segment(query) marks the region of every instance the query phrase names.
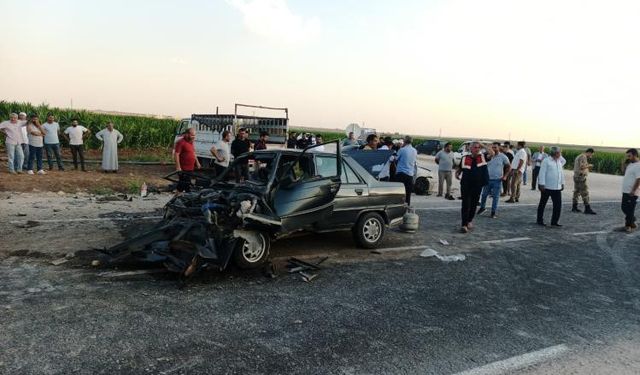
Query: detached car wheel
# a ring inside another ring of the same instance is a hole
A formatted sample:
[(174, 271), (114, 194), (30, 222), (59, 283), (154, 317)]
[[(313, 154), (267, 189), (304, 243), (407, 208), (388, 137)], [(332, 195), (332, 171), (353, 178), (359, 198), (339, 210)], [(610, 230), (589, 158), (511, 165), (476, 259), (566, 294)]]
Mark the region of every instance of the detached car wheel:
[(418, 195), (425, 195), (429, 192), (430, 184), (429, 180), (425, 177), (418, 177), (415, 182), (414, 187), (414, 193)]
[(253, 269), (258, 268), (264, 264), (269, 257), (270, 245), (270, 238), (262, 233), (257, 234), (258, 241), (257, 246), (253, 247), (243, 238), (238, 238), (233, 256), (234, 262), (240, 269)]
[(384, 237), (385, 229), (385, 222), (381, 215), (377, 213), (370, 212), (362, 215), (352, 230), (356, 244), (361, 247), (370, 249), (378, 246)]

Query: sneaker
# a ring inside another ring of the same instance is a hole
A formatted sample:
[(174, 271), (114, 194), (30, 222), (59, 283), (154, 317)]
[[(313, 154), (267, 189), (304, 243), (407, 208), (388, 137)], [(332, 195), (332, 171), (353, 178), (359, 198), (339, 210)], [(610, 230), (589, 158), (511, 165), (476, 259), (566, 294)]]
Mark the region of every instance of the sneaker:
[(630, 226), (626, 226), (625, 228), (625, 232), (627, 233), (631, 233), (635, 230)]
[(17, 174), (17, 172), (12, 170), (13, 171), (8, 172), (11, 174), (15, 174), (13, 175)]
[(479, 209), (476, 214), (476, 215), (480, 215), (487, 210), (484, 208), (479, 208)]
[(47, 173), (43, 170), (40, 170), (36, 173), (39, 175), (44, 175)]
[(35, 175), (34, 174), (33, 170), (29, 170), (28, 169), (27, 174), (31, 175)]
[(497, 217), (496, 213), (492, 212), (490, 216), (491, 219), (496, 219)]
[(469, 231), (467, 226), (462, 226), (460, 230), (461, 233), (468, 233), (468, 231)]
[(629, 226), (633, 229), (637, 229), (637, 225), (638, 224), (634, 223)]
[(504, 202), (506, 203), (515, 203), (515, 200), (513, 199), (509, 199)]
[(21, 170), (15, 172), (18, 174), (23, 174), (23, 171)]
[(474, 226), (472, 222), (469, 222), (467, 225), (467, 227), (469, 230), (473, 229)]

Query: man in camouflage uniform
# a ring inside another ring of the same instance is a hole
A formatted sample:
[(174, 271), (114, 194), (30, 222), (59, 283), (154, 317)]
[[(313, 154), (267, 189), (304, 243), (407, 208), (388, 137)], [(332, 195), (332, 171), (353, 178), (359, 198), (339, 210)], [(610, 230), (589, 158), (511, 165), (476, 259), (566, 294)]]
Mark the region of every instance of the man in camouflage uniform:
[(591, 148), (588, 148), (585, 152), (577, 156), (574, 162), (574, 177), (573, 175), (574, 184), (573, 201), (572, 212), (582, 212), (578, 207), (578, 199), (581, 195), (585, 208), (584, 213), (593, 215), (597, 214), (591, 208), (589, 202), (589, 194), (587, 182), (587, 177), (590, 170), (593, 166), (589, 161), (595, 151)]

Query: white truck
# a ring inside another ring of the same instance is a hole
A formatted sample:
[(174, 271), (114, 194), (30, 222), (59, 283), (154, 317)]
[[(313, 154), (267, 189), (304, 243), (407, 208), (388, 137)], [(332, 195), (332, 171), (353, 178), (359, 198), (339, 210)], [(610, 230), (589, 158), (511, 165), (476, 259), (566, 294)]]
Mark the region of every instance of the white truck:
[[(286, 144), (288, 133), (288, 108), (282, 108), (240, 104), (235, 104), (234, 114), (192, 114), (190, 118), (183, 118), (176, 127), (174, 143), (178, 141), (186, 130), (190, 128), (196, 129), (196, 139), (194, 143), (196, 154), (202, 166), (208, 166), (213, 159), (210, 150), (214, 143), (220, 140), (222, 133), (226, 130), (230, 131), (233, 139), (240, 128), (246, 128), (249, 134), (249, 139), (253, 142), (257, 141), (261, 132), (265, 131), (269, 133), (268, 144)], [(238, 114), (240, 108), (249, 108), (273, 111), (284, 111), (284, 117), (270, 117)]]

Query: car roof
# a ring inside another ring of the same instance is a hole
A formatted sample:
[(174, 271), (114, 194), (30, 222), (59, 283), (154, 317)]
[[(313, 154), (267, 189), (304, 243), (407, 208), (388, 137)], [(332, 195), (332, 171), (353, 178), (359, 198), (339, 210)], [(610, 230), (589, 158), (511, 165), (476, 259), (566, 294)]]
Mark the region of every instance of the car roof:
[[(267, 150), (262, 150), (252, 151), (251, 154), (263, 154), (274, 153), (292, 155), (297, 155), (301, 154), (304, 150), (298, 149), (265, 149)], [(327, 155), (336, 156), (335, 152), (326, 152), (311, 151), (306, 153), (311, 153), (315, 155)]]

